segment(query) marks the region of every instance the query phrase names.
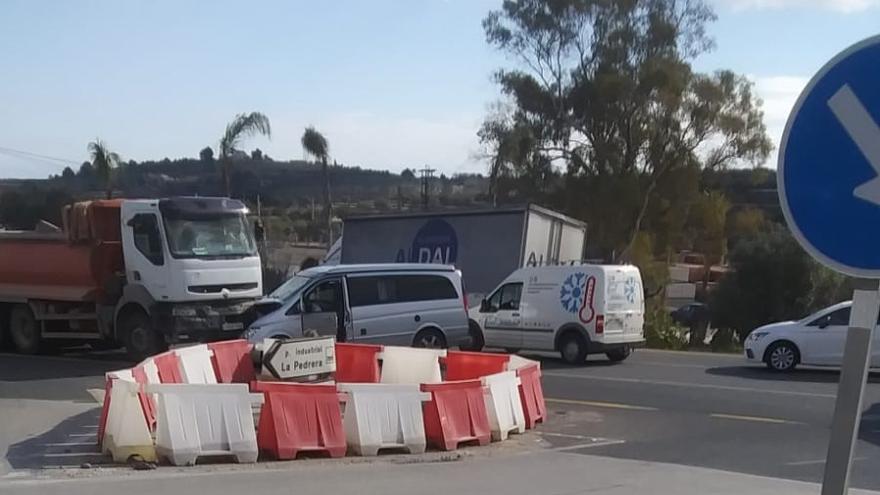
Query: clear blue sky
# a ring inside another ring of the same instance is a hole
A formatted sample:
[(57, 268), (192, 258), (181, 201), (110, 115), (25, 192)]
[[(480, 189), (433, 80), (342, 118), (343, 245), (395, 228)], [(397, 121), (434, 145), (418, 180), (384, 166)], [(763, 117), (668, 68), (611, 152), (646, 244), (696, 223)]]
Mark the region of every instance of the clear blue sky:
[[(299, 136), (306, 125), (314, 125), (329, 138), (332, 157), (348, 165), (395, 170), (428, 164), (448, 173), (484, 170), (475, 133), (489, 103), (500, 96), (490, 77), (493, 70), (509, 61), (486, 46), (480, 22), (488, 11), (500, 5), (500, 0), (230, 1), (161, 0), (156, 1), (112, 0), (96, 1), (0, 0), (0, 148), (14, 149), (71, 160), (77, 164), (87, 159), (86, 143), (100, 136), (125, 159), (140, 160), (196, 156), (203, 146), (215, 147), (225, 125), (236, 113), (257, 110), (269, 115), (273, 129), (272, 140), (254, 139), (242, 146), (247, 151), (257, 146), (276, 159), (302, 158)], [(833, 54), (852, 43), (878, 32), (880, 25), (880, 0), (710, 0), (720, 19), (708, 27), (718, 47), (695, 62), (700, 71), (728, 68), (752, 77), (766, 103), (767, 123), (774, 139), (778, 138), (789, 108), (808, 78)], [(41, 177), (60, 172), (64, 164), (0, 154), (0, 177)]]

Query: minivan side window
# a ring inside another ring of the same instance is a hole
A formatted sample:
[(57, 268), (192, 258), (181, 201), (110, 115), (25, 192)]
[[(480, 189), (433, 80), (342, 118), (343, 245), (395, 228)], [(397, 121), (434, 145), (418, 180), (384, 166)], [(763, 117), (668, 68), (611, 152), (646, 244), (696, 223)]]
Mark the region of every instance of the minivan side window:
[(307, 292), (303, 299), (305, 312), (310, 313), (338, 312), (342, 301), (341, 283), (339, 279), (324, 280), (318, 284)]
[(520, 282), (506, 284), (499, 288), (488, 300), (489, 310), (493, 312), (501, 310), (519, 310), (520, 305), (521, 293), (523, 284)]
[(164, 264), (164, 259), (160, 234), (157, 218), (154, 214), (149, 213), (136, 214), (128, 223), (132, 228), (133, 232), (133, 240), (137, 250), (154, 265), (160, 266)]
[(448, 299), (457, 299), (459, 296), (451, 281), (446, 277), (438, 275), (376, 275), (378, 276), (347, 277), (350, 307), (370, 306), (374, 305)]

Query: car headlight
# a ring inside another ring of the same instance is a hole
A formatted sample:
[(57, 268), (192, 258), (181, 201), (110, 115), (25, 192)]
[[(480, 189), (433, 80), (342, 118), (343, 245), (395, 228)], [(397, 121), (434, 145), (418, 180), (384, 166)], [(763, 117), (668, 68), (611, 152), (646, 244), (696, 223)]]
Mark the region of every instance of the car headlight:
[(768, 335), (769, 335), (770, 332), (766, 331), (758, 331), (756, 332), (752, 332), (749, 336), (749, 338), (756, 341)]
[(245, 339), (249, 340), (262, 328), (258, 327), (249, 327), (244, 333), (243, 331), (242, 338)]

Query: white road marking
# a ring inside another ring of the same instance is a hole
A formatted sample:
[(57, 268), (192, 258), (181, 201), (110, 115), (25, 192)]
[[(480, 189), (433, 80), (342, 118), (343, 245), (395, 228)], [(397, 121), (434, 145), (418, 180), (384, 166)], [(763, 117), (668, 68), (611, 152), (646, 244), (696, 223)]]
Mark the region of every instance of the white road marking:
[(658, 409), (653, 407), (641, 406), (620, 403), (599, 401), (579, 400), (567, 399), (545, 398), (545, 402), (552, 403), (581, 405), (594, 407), (646, 411), (657, 411)]
[(625, 440), (602, 440), (602, 441), (561, 447), (552, 448), (546, 450), (558, 452), (574, 450), (578, 450), (597, 447), (622, 444), (626, 443)]
[(710, 417), (722, 419), (737, 420), (759, 422), (777, 424), (802, 424), (804, 423), (783, 419), (755, 416), (721, 413), (710, 413)]
[(880, 128), (847, 83), (845, 84), (828, 100), (828, 104), (834, 114), (874, 170), (877, 175), (868, 181), (861, 184), (854, 189), (853, 195), (876, 205), (880, 205)]
[(97, 443), (93, 442), (63, 442), (59, 443), (47, 443), (43, 446), (50, 447), (67, 447), (84, 446), (88, 446), (95, 447)]
[(72, 433), (67, 435), (70, 437), (88, 437), (92, 438), (96, 440), (96, 434), (92, 433), (82, 433), (74, 434)]
[(561, 433), (549, 432), (538, 431), (537, 434), (541, 436), (550, 436), (555, 437), (575, 439), (584, 440), (595, 440), (595, 438), (582, 435), (570, 434)]
[[(785, 463), (785, 465), (790, 466), (797, 466), (819, 464), (823, 464), (827, 461), (824, 459), (819, 459), (817, 460), (810, 460), (790, 462)], [(856, 461), (860, 461), (867, 460), (867, 457), (856, 457), (851, 460)]]
[(752, 388), (735, 386), (711, 384), (701, 384), (684, 382), (640, 379), (633, 378), (611, 377), (584, 375), (568, 373), (546, 372), (542, 372), (543, 376), (588, 380), (619, 382), (644, 384), (648, 385), (671, 386), (687, 388), (693, 388), (734, 391), (761, 394), (773, 394), (791, 396), (826, 398), (832, 399), (836, 398), (836, 394), (827, 394), (781, 390)]

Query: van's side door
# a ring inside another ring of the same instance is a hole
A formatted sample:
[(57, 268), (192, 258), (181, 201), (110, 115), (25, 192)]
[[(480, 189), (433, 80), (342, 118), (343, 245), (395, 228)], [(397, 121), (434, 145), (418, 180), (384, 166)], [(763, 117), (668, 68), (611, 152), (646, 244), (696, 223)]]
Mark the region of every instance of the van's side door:
[(520, 311), (520, 306), (523, 284), (522, 282), (510, 282), (499, 287), (486, 301), (480, 312), (484, 314), (483, 328), (486, 347), (500, 347), (510, 349), (521, 349), (523, 344), (522, 333), (522, 319)]
[(306, 290), (303, 296), (301, 312), (302, 323), (301, 327), (303, 332), (314, 331), (323, 336), (335, 336), (339, 342), (347, 340), (346, 329), (346, 320), (350, 318), (347, 308), (343, 284), (341, 276), (321, 280), (313, 286)]
[(415, 325), (410, 306), (398, 296), (396, 276), (389, 274), (371, 274), (369, 275), (348, 275), (346, 279), (352, 318), (352, 338), (354, 342), (377, 343), (406, 346), (411, 345)]

